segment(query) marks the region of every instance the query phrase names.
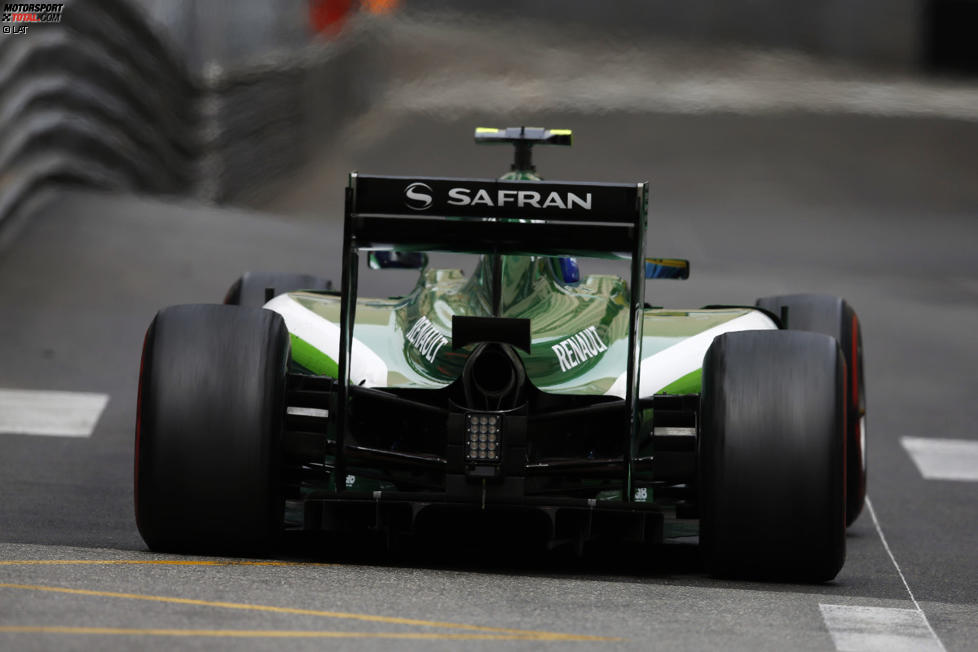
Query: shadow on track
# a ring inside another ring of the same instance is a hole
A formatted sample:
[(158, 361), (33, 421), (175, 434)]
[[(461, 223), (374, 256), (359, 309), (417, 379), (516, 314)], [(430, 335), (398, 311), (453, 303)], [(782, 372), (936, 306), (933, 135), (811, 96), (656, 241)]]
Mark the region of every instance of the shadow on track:
[[(678, 542), (653, 545), (598, 539), (589, 542), (582, 548), (569, 542), (549, 548), (543, 539), (523, 530), (513, 528), (496, 530), (442, 526), (392, 540), (378, 533), (351, 535), (290, 532), (285, 535), (275, 556), (286, 560), (380, 567), (395, 569), (407, 568), (493, 575), (587, 580), (605, 582), (714, 588), (730, 588), (748, 591), (832, 595), (858, 593), (883, 598), (897, 597), (891, 589), (876, 595), (861, 576), (849, 577), (845, 570), (834, 581), (823, 584), (805, 584), (717, 579), (705, 572), (696, 537), (687, 537)], [(855, 546), (865, 546), (868, 533), (854, 527), (847, 538)]]
[(287, 533), (275, 556), (286, 559), (378, 566), (420, 568), (494, 574), (565, 576), (621, 576), (636, 579), (666, 578), (681, 575), (703, 575), (698, 546), (693, 543), (650, 545), (594, 540), (582, 546), (570, 543), (548, 547), (543, 538), (521, 529), (490, 530), (486, 528), (427, 528), (413, 535), (391, 538), (375, 533), (364, 535), (338, 535), (314, 533)]

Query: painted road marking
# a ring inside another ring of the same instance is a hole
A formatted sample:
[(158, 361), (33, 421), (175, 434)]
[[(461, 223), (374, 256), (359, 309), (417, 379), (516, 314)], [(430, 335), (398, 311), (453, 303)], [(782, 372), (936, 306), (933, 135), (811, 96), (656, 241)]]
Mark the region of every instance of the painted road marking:
[(326, 418), (330, 415), (327, 409), (304, 407), (289, 406), (286, 410), (288, 415), (303, 416), (322, 418)]
[(52, 391), (39, 391), (0, 389), (0, 433), (7, 434), (81, 437), (90, 437), (109, 399), (107, 394)]
[(907, 609), (827, 604), (819, 604), (823, 618), (838, 652), (857, 652), (870, 651), (893, 652), (939, 652), (945, 649), (934, 635), (923, 614), (915, 609)]
[(210, 601), (177, 597), (122, 593), (37, 585), (26, 585), (6, 583), (0, 583), (0, 589), (7, 589), (126, 599), (251, 611), (313, 616), (400, 625), (418, 626), (445, 629), (458, 629), (489, 634), (518, 636), (541, 641), (620, 641), (620, 638), (569, 634), (532, 630), (493, 627), (417, 619), (344, 612), (340, 612), (217, 601)]
[(60, 627), (56, 626), (0, 626), (0, 633), (38, 633), (88, 635), (159, 636), (190, 637), (274, 638), (341, 638), (431, 640), (480, 640), (577, 641), (581, 640), (592, 641), (597, 639), (570, 636), (561, 639), (541, 638), (535, 635), (499, 634), (459, 634), (436, 632), (360, 632), (326, 631), (252, 630), (155, 629), (147, 628)]
[(937, 645), (931, 649), (947, 652), (944, 646), (937, 636), (935, 631), (929, 622), (914, 595), (904, 575), (889, 546), (878, 519), (868, 494), (865, 499), (865, 504), (883, 546), (899, 576), (917, 613), (929, 632), (931, 637), (929, 644)]
[(161, 565), (184, 566), (299, 566), (332, 567), (338, 566), (338, 564), (307, 562), (228, 560), (0, 560), (0, 566), (27, 565)]
[(912, 459), (923, 477), (932, 480), (949, 480), (978, 482), (978, 441), (953, 439), (902, 437), (901, 443)]

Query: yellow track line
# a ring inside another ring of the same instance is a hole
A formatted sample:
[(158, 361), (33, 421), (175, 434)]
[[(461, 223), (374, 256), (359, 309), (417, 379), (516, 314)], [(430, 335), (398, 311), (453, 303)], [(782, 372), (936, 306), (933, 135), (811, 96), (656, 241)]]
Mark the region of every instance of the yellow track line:
[(0, 633), (36, 633), (94, 635), (216, 637), (247, 638), (361, 638), (384, 639), (441, 640), (514, 640), (591, 641), (591, 638), (570, 636), (559, 639), (542, 639), (538, 636), (509, 634), (463, 634), (416, 632), (397, 633), (391, 632), (296, 631), (280, 630), (212, 630), (133, 628), (82, 627), (40, 626), (0, 626)]
[(335, 567), (339, 564), (333, 564), (306, 562), (224, 560), (9, 560), (0, 562), (0, 566), (17, 565), (159, 565), (186, 566), (300, 566), (323, 567)]
[(344, 619), (391, 624), (419, 626), (449, 629), (454, 629), (531, 637), (536, 640), (613, 641), (622, 639), (606, 637), (574, 635), (551, 632), (481, 626), (447, 622), (343, 612), (339, 612), (217, 601), (211, 601), (174, 597), (124, 593), (35, 585), (0, 583), (0, 588), (99, 597), (105, 597), (220, 608)]

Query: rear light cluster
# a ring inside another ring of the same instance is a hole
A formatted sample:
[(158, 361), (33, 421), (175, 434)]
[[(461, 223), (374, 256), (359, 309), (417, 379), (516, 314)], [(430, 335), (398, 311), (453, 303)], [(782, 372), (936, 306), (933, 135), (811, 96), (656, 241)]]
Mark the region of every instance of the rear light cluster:
[(496, 414), (490, 414), (468, 413), (466, 417), (466, 460), (470, 462), (477, 462), (486, 463), (499, 462), (501, 457), (501, 434), (502, 418)]

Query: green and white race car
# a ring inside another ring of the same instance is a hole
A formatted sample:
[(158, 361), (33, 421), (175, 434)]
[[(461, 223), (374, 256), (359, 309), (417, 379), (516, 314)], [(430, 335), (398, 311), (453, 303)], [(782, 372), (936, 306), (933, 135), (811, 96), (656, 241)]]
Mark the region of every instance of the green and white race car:
[[(248, 273), (231, 287), (223, 305), (185, 305), (161, 309), (147, 330), (140, 371), (135, 460), (136, 517), (139, 531), (152, 550), (224, 554), (269, 553), (284, 529), (348, 532), (376, 530), (394, 538), (442, 517), (460, 525), (493, 517), (500, 524), (533, 521), (551, 545), (577, 545), (600, 537), (654, 543), (698, 533), (707, 566), (715, 575), (824, 581), (835, 577), (845, 561), (845, 529), (861, 512), (866, 483), (865, 400), (859, 319), (845, 300), (818, 294), (760, 298), (755, 306), (710, 306), (695, 310), (666, 310), (644, 304), (645, 280), (687, 278), (688, 261), (645, 256), (648, 185), (543, 181), (530, 160), (533, 145), (570, 145), (570, 130), (520, 128), (475, 130), (476, 143), (511, 143), (516, 149), (511, 171), (497, 180), (350, 175), (346, 198), (341, 287), (308, 275)], [(358, 298), (359, 255), (373, 268), (418, 269), (418, 283), (406, 297)], [(580, 274), (578, 256), (630, 260), (630, 278)], [(478, 255), (473, 273), (429, 267), (428, 251)]]

